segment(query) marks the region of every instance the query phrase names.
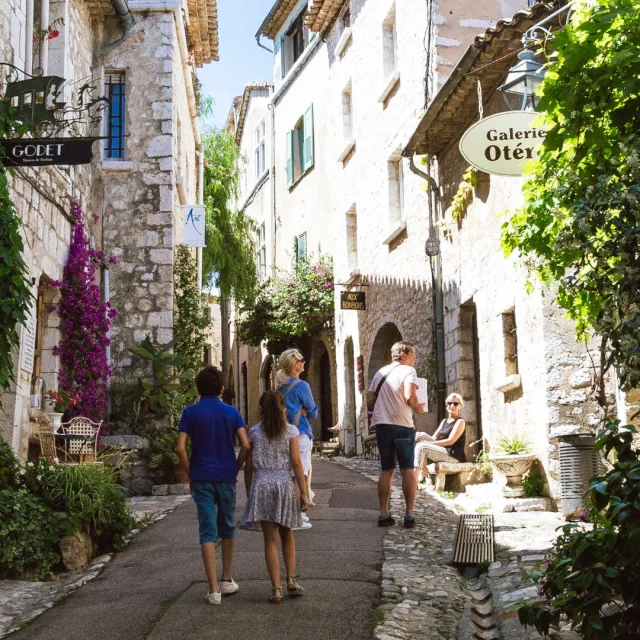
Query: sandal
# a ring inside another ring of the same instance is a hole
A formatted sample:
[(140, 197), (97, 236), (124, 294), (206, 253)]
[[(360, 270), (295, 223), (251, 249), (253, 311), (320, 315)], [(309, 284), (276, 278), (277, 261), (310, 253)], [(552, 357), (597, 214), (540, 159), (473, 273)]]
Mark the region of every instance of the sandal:
[(275, 587), (271, 587), (273, 592), (269, 599), (269, 604), (281, 604), (283, 599), (282, 590), (282, 586)]
[(304, 588), (296, 581), (297, 575), (287, 575), (287, 591), (290, 597), (299, 596), (304, 595)]

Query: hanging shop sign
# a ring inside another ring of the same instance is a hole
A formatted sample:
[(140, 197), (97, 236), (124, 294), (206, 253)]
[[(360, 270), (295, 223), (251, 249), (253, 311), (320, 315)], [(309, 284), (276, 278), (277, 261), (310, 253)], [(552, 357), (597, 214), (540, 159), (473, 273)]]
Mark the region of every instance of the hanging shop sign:
[(353, 292), (345, 291), (340, 293), (341, 299), (341, 310), (351, 310), (362, 311), (366, 310), (366, 292)]
[(533, 125), (539, 114), (532, 111), (509, 111), (484, 118), (473, 125), (463, 134), (459, 146), (461, 154), (472, 166), (487, 173), (505, 176), (519, 176), (523, 174), (526, 163), (537, 158), (538, 151), (545, 138), (546, 130), (542, 127)]
[(93, 154), (92, 149), (94, 141), (101, 139), (93, 136), (92, 138), (46, 138), (30, 139), (26, 138), (0, 141), (0, 145), (4, 150), (3, 164), (7, 166), (18, 166), (75, 165), (91, 163)]
[(205, 247), (205, 207), (200, 205), (188, 205), (182, 207), (183, 233), (183, 245), (189, 247)]
[(108, 107), (108, 99), (97, 95), (98, 80), (90, 79), (82, 83), (57, 76), (44, 76), (41, 69), (36, 69), (32, 75), (9, 63), (0, 62), (0, 66), (9, 68), (7, 75), (2, 99), (12, 108), (12, 117), (17, 124), (14, 136), (0, 142), (4, 151), (2, 162), (8, 166), (32, 166), (89, 164), (92, 160), (92, 144), (103, 137), (98, 135), (103, 111)]

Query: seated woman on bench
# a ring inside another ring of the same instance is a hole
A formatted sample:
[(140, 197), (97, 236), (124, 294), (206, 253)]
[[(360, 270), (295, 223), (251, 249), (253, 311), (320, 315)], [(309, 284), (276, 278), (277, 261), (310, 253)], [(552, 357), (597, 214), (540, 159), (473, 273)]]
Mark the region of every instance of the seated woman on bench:
[(456, 393), (451, 393), (446, 400), (446, 406), (449, 417), (442, 421), (433, 436), (423, 433), (416, 433), (415, 457), (414, 462), (417, 483), (421, 483), (427, 475), (427, 462), (465, 462), (464, 450), (465, 446), (465, 420), (460, 417), (460, 411), (464, 403), (461, 396)]

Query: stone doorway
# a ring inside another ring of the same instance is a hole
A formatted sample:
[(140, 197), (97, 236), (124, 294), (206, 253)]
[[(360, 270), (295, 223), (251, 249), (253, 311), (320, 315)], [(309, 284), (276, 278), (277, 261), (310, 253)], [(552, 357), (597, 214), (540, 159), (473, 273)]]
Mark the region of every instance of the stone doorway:
[(333, 425), (333, 416), (330, 360), (328, 352), (326, 348), (320, 359), (320, 406), (321, 438), (322, 441), (329, 441), (333, 434), (329, 430)]
[(260, 395), (267, 391), (274, 389), (274, 377), (275, 373), (274, 364), (275, 356), (271, 355), (267, 355), (261, 367), (260, 384)]
[(463, 414), (466, 424), (466, 434), (465, 455), (468, 461), (473, 462), (479, 452), (483, 449), (482, 438), (482, 412), (480, 384), (479, 339), (476, 306), (472, 298), (460, 306), (459, 319), (459, 361), (458, 365), (459, 377), (459, 388), (465, 403)]

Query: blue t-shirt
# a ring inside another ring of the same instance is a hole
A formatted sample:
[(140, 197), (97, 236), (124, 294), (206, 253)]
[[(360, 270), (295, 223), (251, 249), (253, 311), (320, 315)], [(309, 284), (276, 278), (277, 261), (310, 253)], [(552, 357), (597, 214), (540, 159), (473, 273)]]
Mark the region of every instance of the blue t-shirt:
[(222, 402), (220, 398), (212, 396), (203, 396), (197, 403), (184, 409), (179, 425), (179, 431), (187, 434), (191, 439), (190, 477), (192, 481), (206, 481), (228, 483), (236, 483), (236, 459), (234, 447), (234, 433), (245, 426), (242, 418), (237, 409)]
[(305, 434), (312, 440), (314, 439), (313, 432), (307, 418), (312, 419), (316, 418), (318, 414), (318, 408), (315, 403), (310, 387), (308, 383), (295, 377), (290, 377), (287, 383), (280, 387), (279, 392), (283, 395), (287, 412), (288, 423), (293, 424), (296, 416), (302, 407), (307, 411), (307, 417), (300, 414), (297, 426), (300, 434)]

